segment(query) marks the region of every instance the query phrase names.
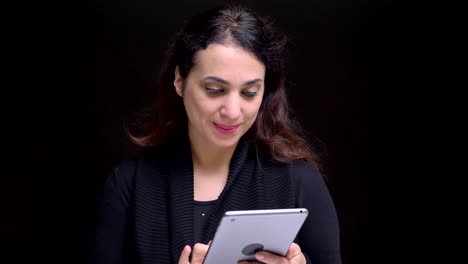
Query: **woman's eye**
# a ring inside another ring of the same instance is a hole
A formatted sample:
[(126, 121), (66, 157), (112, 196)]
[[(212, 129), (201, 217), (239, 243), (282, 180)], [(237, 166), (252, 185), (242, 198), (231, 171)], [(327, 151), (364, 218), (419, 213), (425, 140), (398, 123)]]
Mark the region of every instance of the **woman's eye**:
[(256, 96), (257, 94), (257, 92), (245, 91), (243, 92), (244, 96), (245, 96), (250, 98)]
[(215, 95), (223, 93), (224, 91), (223, 89), (219, 89), (211, 88), (207, 87), (206, 89), (207, 93), (211, 95)]

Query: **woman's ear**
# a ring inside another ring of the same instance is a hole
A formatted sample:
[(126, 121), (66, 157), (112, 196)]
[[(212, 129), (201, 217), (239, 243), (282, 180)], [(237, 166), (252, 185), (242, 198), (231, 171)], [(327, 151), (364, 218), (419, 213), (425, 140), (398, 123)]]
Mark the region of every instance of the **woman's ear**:
[(177, 94), (182, 97), (183, 95), (183, 79), (181, 75), (180, 76), (179, 66), (176, 66), (175, 71), (175, 73), (174, 86)]

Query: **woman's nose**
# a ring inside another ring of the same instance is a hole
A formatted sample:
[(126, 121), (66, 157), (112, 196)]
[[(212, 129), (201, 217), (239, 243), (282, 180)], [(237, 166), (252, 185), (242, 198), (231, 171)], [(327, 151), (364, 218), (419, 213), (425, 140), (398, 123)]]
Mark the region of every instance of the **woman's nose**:
[(225, 101), (224, 101), (220, 111), (221, 115), (229, 119), (236, 119), (240, 117), (241, 111), (241, 102), (239, 96), (231, 96), (227, 97)]

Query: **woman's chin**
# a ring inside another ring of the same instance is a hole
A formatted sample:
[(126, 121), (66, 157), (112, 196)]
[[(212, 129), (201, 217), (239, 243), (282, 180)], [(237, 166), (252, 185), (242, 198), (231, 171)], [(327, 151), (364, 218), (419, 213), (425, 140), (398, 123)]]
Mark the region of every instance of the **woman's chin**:
[(217, 139), (213, 141), (213, 145), (217, 147), (218, 148), (225, 149), (232, 148), (236, 146), (239, 140), (238, 138), (233, 138), (231, 139)]

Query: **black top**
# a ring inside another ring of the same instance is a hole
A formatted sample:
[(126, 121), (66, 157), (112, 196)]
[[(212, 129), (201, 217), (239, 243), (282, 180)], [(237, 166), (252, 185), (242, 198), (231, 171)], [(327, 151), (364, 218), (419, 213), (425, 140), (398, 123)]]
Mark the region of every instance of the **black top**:
[(210, 218), (210, 214), (211, 208), (216, 202), (216, 200), (212, 201), (194, 201), (194, 243), (202, 243), (203, 233), (205, 229), (208, 224), (208, 219)]
[(189, 146), (186, 142), (177, 147), (160, 148), (155, 152), (145, 154), (132, 160), (119, 164), (106, 182), (100, 195), (95, 249), (96, 263), (176, 263), (184, 245), (192, 245), (196, 242), (206, 243), (213, 238), (218, 224), (225, 211), (232, 210), (267, 209), (303, 207), (308, 209), (309, 215), (299, 233), (297, 241), (309, 263), (318, 264), (341, 264), (338, 220), (334, 205), (323, 178), (314, 167), (303, 161), (295, 161), (288, 163), (278, 163), (258, 156), (245, 144), (239, 144), (231, 161), (227, 183), (217, 200), (208, 206), (206, 218), (201, 217), (195, 212), (206, 207), (193, 200), (193, 169)]

